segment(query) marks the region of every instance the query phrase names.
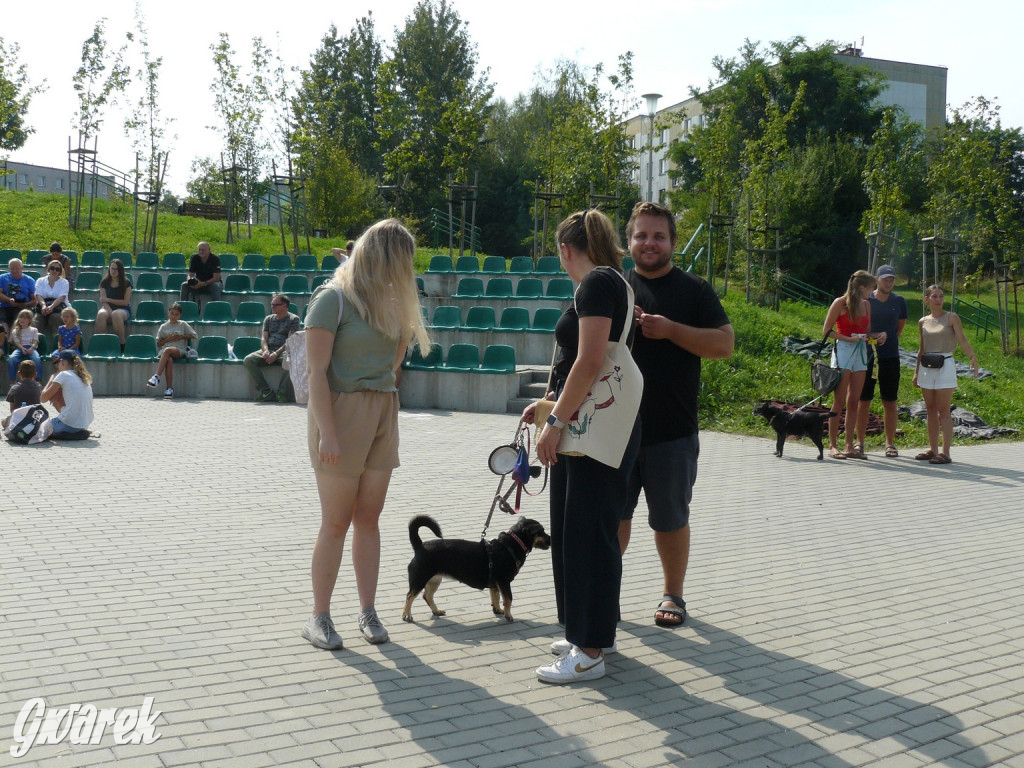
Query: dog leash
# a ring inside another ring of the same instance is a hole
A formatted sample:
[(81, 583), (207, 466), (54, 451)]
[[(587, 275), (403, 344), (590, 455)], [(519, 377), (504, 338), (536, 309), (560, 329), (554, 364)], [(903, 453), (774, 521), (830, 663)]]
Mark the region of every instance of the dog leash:
[[(548, 478), (548, 467), (543, 468), (543, 484), (537, 492), (530, 492), (525, 486), (529, 479), (535, 476), (532, 471), (541, 469), (528, 466), (528, 459), (530, 452), (530, 440), (529, 429), (521, 418), (517, 426), (514, 438), (511, 446), (517, 451), (518, 457), (512, 472), (502, 474), (481, 534), (481, 539), (486, 541), (486, 533), (492, 519), (495, 508), (500, 507), (505, 514), (516, 515), (520, 512), (522, 495), (524, 491), (529, 496), (537, 496), (545, 491)], [(512, 475), (512, 483), (503, 495), (502, 490), (507, 475)], [(509, 502), (509, 498), (514, 490), (516, 494), (514, 509)]]

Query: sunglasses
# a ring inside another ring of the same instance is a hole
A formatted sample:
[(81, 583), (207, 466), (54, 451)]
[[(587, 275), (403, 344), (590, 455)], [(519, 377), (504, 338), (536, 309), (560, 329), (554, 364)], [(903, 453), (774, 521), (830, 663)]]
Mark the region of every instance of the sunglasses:
[(57, 267), (50, 267), (49, 266), (48, 271), (53, 272), (59, 272), (61, 268)]

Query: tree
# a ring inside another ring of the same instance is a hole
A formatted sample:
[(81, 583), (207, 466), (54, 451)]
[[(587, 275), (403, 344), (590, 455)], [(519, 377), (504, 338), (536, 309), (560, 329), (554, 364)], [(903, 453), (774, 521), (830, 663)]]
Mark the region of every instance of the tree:
[(192, 178), (186, 185), (187, 201), (205, 204), (225, 204), (225, 186), (220, 164), (209, 157), (195, 158), (191, 166)]
[(477, 74), (477, 52), (463, 21), (446, 0), (420, 0), (402, 29), (396, 33), (391, 59), (381, 64), (379, 76), (379, 96), (381, 113), (378, 148), (383, 154), (383, 168), (393, 178), (407, 176), (406, 194), (411, 212), (418, 217), (424, 217), (432, 206), (440, 206), (445, 199), (446, 177), (465, 178), (478, 155), (493, 87), (488, 81), (488, 73)]
[(343, 147), (335, 146), (325, 148), (311, 157), (306, 189), (310, 217), (315, 226), (326, 229), (333, 235), (355, 236), (383, 213), (374, 181), (363, 173), (350, 159)]
[(45, 90), (46, 85), (45, 80), (34, 86), (28, 78), (27, 66), (19, 61), (20, 47), (17, 43), (8, 44), (0, 36), (0, 150), (15, 150), (23, 146), (34, 129), (28, 126), (25, 121), (32, 98)]

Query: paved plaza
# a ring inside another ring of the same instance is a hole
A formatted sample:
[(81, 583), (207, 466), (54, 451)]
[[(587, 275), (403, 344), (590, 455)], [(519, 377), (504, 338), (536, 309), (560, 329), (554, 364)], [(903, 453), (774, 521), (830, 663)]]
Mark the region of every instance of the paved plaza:
[[(308, 566), (320, 515), (305, 446), (305, 408), (291, 405), (111, 398), (96, 401), (98, 441), (30, 447), (0, 445), (5, 478), (0, 507), (0, 766), (39, 766), (365, 766), (554, 767), (599, 766), (913, 767), (1024, 766), (1024, 445), (1014, 442), (953, 448), (953, 465), (935, 467), (911, 459), (920, 446), (902, 446), (901, 458), (819, 462), (808, 442), (788, 444), (785, 459), (773, 458), (774, 435), (758, 439), (705, 432), (694, 500), (693, 549), (685, 597), (692, 615), (681, 630), (657, 629), (651, 620), (662, 589), (652, 538), (640, 513), (624, 567), (618, 647), (602, 680), (562, 687), (539, 684), (534, 675), (560, 630), (555, 622), (549, 552), (533, 552), (515, 583), (514, 624), (491, 616), (487, 595), (447, 581), (436, 596), (447, 617), (433, 618), (422, 599), (414, 604), (415, 625), (400, 621), (410, 549), (406, 524), (414, 514), (433, 514), (448, 537), (478, 538), (498, 480), (485, 466), (489, 451), (512, 437), (517, 417), (410, 410), (401, 414), (402, 466), (396, 471), (382, 521), (383, 555), (377, 605), (392, 642), (372, 647), (357, 634), (357, 599), (347, 552), (332, 611), (347, 648), (336, 653), (314, 649), (299, 634), (312, 605)], [(112, 726), (100, 735), (78, 714), (70, 733), (93, 733), (95, 744), (37, 743), (21, 757), (11, 756), (31, 724), (25, 705), (40, 697), (48, 708), (140, 708), (149, 696), (157, 716), (152, 743), (116, 744)], [(546, 496), (524, 501), (525, 514), (547, 523)], [(493, 537), (510, 523), (499, 511), (489, 532)]]

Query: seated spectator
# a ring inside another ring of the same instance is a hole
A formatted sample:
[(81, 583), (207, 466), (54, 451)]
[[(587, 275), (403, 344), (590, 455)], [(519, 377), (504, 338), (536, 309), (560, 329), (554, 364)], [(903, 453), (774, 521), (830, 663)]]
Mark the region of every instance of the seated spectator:
[(56, 260), (60, 262), (63, 270), (63, 276), (67, 279), (69, 286), (69, 297), (74, 288), (77, 273), (77, 269), (72, 263), (69, 257), (65, 255), (59, 242), (53, 242), (49, 248), (49, 257), (45, 262)]
[(107, 275), (100, 281), (100, 307), (95, 321), (94, 332), (98, 334), (106, 333), (108, 320), (112, 323), (114, 331), (119, 337), (122, 352), (125, 345), (127, 332), (126, 327), (131, 317), (131, 309), (130, 302), (133, 284), (126, 277), (123, 262), (119, 259), (112, 259), (109, 265)]
[(211, 253), (209, 244), (205, 242), (199, 242), (197, 248), (197, 253), (193, 255), (190, 262), (188, 280), (180, 286), (180, 301), (190, 300), (197, 301), (200, 294), (209, 295), (212, 301), (220, 300), (222, 288), (221, 275), (221, 266), (218, 256)]
[(28, 309), (22, 309), (18, 315), (17, 320), (9, 335), (13, 350), (8, 360), (8, 373), (10, 382), (15, 380), (19, 364), (22, 360), (30, 359), (34, 364), (38, 373), (41, 369), (41, 360), (37, 351), (39, 339), (39, 331), (32, 324), (32, 312)]
[(53, 259), (47, 266), (47, 274), (39, 278), (35, 283), (36, 315), (34, 324), (39, 331), (46, 336), (53, 336), (57, 329), (61, 324), (61, 311), (68, 306), (68, 298), (70, 291), (68, 280), (64, 276), (64, 271), (60, 261)]
[(88, 437), (88, 428), (93, 420), (93, 393), (91, 385), (92, 377), (85, 368), (82, 358), (69, 351), (64, 351), (59, 354), (56, 365), (57, 369), (41, 392), (40, 402), (45, 403), (50, 402), (58, 412), (57, 416), (51, 420), (53, 431), (52, 439), (74, 439)]
[(290, 313), (290, 298), (283, 294), (275, 294), (271, 300), (271, 314), (265, 317), (262, 328), (261, 349), (251, 353), (244, 358), (243, 364), (257, 390), (256, 400), (267, 401), (276, 397), (281, 402), (287, 402), (289, 398), (288, 391), (290, 383), (290, 375), (284, 372), (276, 393), (271, 389), (262, 369), (267, 366), (280, 365), (285, 352), (285, 343), (288, 337), (299, 330), (300, 320), (295, 314)]
[(77, 355), (81, 353), (81, 345), (83, 337), (81, 329), (78, 323), (79, 317), (77, 311), (72, 307), (66, 307), (61, 314), (63, 325), (57, 330), (58, 345), (52, 354), (52, 358), (55, 363), (61, 351), (70, 351)]
[(36, 281), (24, 274), (23, 270), (24, 266), (20, 259), (14, 258), (8, 262), (8, 273), (0, 275), (0, 319), (10, 330), (21, 310), (30, 309), (36, 305), (35, 293)]
[(174, 396), (173, 381), (174, 360), (185, 358), (188, 340), (198, 338), (197, 334), (188, 323), (181, 320), (182, 309), (180, 304), (176, 302), (168, 309), (168, 321), (160, 326), (157, 333), (156, 344), (160, 349), (156, 373), (147, 382), (148, 386), (155, 387), (159, 385), (161, 375), (166, 375), (167, 386), (164, 392), (164, 397), (169, 399)]
[[(17, 380), (11, 387), (6, 398), (10, 405), (10, 412), (13, 413), (15, 409), (24, 405), (39, 404), (42, 386), (37, 379), (37, 370), (33, 360), (22, 360), (17, 367)], [(10, 417), (8, 414), (0, 423), (4, 428), (8, 424)]]

